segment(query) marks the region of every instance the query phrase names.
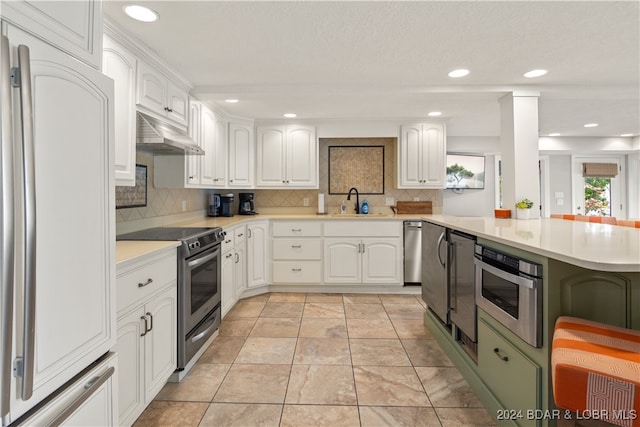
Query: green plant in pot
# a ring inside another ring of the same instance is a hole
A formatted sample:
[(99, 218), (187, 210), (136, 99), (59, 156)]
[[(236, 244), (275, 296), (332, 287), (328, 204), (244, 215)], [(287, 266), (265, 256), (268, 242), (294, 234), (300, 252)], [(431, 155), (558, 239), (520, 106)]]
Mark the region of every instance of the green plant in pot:
[(530, 200), (525, 198), (519, 201), (515, 204), (516, 210), (516, 215), (517, 219), (529, 219), (530, 215), (530, 211), (533, 206), (533, 202)]

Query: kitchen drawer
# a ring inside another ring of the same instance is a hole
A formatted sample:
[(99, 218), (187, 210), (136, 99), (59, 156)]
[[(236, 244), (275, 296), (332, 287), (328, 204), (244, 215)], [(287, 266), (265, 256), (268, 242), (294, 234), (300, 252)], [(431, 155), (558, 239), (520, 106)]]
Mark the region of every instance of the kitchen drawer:
[(240, 226), (234, 230), (234, 245), (241, 243), (244, 240), (246, 240), (246, 226)]
[(274, 261), (272, 264), (272, 278), (274, 283), (320, 283), (322, 280), (322, 265), (321, 261)]
[(508, 409), (517, 413), (523, 413), (523, 418), (514, 420), (518, 425), (527, 426), (536, 426), (536, 420), (527, 419), (527, 410), (541, 409), (541, 368), (511, 344), (497, 331), (481, 318), (478, 325), (478, 371), (482, 380), (498, 400), (504, 409)]
[(321, 236), (322, 230), (322, 221), (301, 221), (293, 222), (285, 221), (287, 222), (274, 221), (272, 224), (272, 236), (277, 237), (317, 237)]
[(321, 260), (322, 248), (321, 239), (273, 239), (272, 244), (272, 258), (275, 260)]
[(384, 220), (386, 221), (364, 220), (359, 221), (349, 220), (345, 221), (335, 220), (325, 222), (324, 227), (324, 235), (331, 237), (402, 237), (402, 222), (398, 221)]
[(118, 272), (116, 280), (117, 288), (116, 296), (117, 302), (116, 308), (118, 313), (134, 305), (139, 304), (139, 301), (160, 290), (172, 282), (177, 280), (177, 250), (172, 251), (145, 259), (131, 266), (125, 272)]
[(224, 253), (229, 250), (233, 248), (235, 244), (235, 229), (224, 229), (225, 233), (224, 239), (221, 243), (221, 249), (222, 253)]

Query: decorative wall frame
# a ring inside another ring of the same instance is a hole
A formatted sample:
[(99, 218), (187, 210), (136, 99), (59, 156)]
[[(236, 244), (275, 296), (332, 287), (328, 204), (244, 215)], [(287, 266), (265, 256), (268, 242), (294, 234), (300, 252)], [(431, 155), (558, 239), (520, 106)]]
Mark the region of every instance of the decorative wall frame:
[(341, 146), (328, 146), (328, 168), (329, 194), (347, 194), (350, 188), (355, 187), (360, 194), (384, 194), (384, 146)]
[(116, 209), (139, 207), (143, 207), (147, 206), (147, 166), (145, 165), (136, 164), (136, 173), (135, 186), (116, 186)]

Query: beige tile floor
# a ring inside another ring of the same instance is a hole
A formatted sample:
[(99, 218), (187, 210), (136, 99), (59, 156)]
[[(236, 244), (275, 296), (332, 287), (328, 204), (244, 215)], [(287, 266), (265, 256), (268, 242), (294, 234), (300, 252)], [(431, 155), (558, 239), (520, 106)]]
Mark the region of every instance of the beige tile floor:
[(494, 426), (495, 422), (423, 325), (424, 303), (419, 296), (382, 295), (272, 293), (241, 300), (224, 319), (217, 338), (182, 382), (167, 384), (136, 422), (136, 426), (351, 426)]

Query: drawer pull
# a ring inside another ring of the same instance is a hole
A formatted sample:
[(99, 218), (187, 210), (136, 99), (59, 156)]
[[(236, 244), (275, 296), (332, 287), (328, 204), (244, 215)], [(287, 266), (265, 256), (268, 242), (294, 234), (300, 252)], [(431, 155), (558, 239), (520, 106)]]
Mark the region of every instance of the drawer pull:
[(237, 237), (241, 237), (245, 234), (243, 233), (241, 233), (237, 235)]
[(227, 259), (232, 257), (234, 255), (231, 253), (228, 254), (224, 257)]
[(291, 229), (292, 232), (300, 232), (303, 230), (301, 229)]
[(145, 283), (138, 283), (138, 287), (141, 288), (139, 287), (144, 287), (154, 282), (153, 281), (150, 277)]
[(300, 245), (291, 245), (291, 248), (297, 249), (303, 247)]
[(507, 362), (508, 362), (509, 358), (500, 354), (500, 349), (498, 348), (494, 348), (494, 354), (496, 354), (502, 361)]
[(302, 270), (302, 268), (292, 268), (291, 270), (294, 272), (301, 272)]

